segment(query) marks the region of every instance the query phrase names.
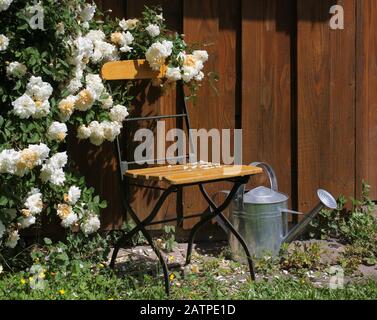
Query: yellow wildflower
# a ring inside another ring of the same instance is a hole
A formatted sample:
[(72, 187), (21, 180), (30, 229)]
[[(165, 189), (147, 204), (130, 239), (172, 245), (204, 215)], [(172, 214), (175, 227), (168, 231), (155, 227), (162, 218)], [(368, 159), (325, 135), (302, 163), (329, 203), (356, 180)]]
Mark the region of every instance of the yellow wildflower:
[(191, 271), (194, 273), (199, 273), (199, 269), (198, 265), (195, 265), (195, 264), (191, 266)]
[(23, 278), (22, 279), (21, 277), (20, 282), (23, 286), (26, 282), (27, 281)]
[(170, 281), (173, 281), (175, 279), (175, 275), (173, 273), (169, 275), (171, 276), (169, 277)]
[(64, 295), (65, 294), (65, 290), (62, 289), (58, 291), (60, 295)]

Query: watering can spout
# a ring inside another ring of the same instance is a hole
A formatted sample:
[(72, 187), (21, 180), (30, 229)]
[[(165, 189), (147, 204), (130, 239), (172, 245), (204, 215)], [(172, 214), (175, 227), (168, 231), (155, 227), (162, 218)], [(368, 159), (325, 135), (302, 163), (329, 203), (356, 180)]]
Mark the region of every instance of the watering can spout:
[(333, 196), (325, 190), (319, 189), (317, 192), (320, 202), (306, 215), (304, 219), (295, 226), (283, 239), (282, 243), (289, 243), (293, 241), (303, 233), (306, 229), (310, 223), (318, 214), (322, 209), (327, 208), (335, 210), (337, 207), (337, 202)]

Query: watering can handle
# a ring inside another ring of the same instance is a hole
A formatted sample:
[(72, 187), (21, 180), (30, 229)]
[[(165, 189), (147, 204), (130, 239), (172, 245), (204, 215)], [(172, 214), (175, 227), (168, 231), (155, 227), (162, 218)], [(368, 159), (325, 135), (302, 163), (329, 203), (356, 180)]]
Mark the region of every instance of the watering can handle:
[(250, 165), (252, 166), (259, 167), (263, 169), (269, 178), (271, 190), (278, 191), (278, 187), (277, 178), (275, 172), (272, 167), (268, 164), (263, 162), (255, 162)]

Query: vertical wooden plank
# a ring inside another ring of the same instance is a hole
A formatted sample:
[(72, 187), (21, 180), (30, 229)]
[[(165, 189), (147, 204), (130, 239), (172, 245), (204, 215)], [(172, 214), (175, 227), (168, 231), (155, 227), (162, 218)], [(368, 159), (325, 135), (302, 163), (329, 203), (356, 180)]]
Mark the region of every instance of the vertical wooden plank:
[(357, 86), (356, 109), (356, 188), (358, 197), (361, 193), (361, 184), (362, 180), (366, 181), (372, 186), (371, 195), (372, 199), (377, 200), (377, 172), (376, 168), (377, 150), (377, 93), (376, 89), (377, 85), (377, 35), (375, 31), (377, 27), (377, 2), (372, 0), (361, 0), (356, 2), (357, 10), (357, 50), (356, 56), (357, 66)]
[(299, 210), (308, 211), (318, 201), (315, 190), (321, 187), (326, 188), (337, 196), (341, 193), (347, 195), (354, 195), (355, 167), (355, 25), (355, 0), (349, 0), (338, 1), (345, 9), (345, 30), (331, 30), (328, 23), (330, 16), (329, 11), (334, 2), (329, 0), (298, 0), (298, 116), (298, 184)]
[[(197, 43), (209, 52), (209, 60), (206, 64), (206, 72), (211, 71), (217, 71), (219, 64), (219, 23), (218, 19), (219, 9), (219, 3), (215, 0), (209, 0), (204, 2), (199, 0), (183, 0), (183, 7), (184, 16), (183, 29), (187, 43)], [(219, 98), (210, 87), (208, 82), (204, 82), (200, 90), (196, 105), (190, 103), (189, 110), (191, 121), (191, 125), (193, 129), (206, 129), (219, 128), (220, 120), (220, 114), (226, 111), (219, 109)], [(203, 199), (197, 188), (187, 188), (184, 192), (183, 196), (184, 200), (184, 209), (185, 214), (194, 213), (205, 210), (208, 206)], [(189, 228), (198, 220), (190, 220), (184, 222), (184, 228)], [(212, 186), (206, 188), (209, 193), (212, 193), (219, 188)], [(206, 116), (202, 116), (205, 112)]]
[(250, 163), (256, 161), (261, 161), (269, 163), (275, 169), (281, 191), (291, 195), (291, 85), (290, 36), (292, 25), (293, 1), (287, 0), (260, 0), (252, 1), (242, 0), (242, 118), (244, 163)]

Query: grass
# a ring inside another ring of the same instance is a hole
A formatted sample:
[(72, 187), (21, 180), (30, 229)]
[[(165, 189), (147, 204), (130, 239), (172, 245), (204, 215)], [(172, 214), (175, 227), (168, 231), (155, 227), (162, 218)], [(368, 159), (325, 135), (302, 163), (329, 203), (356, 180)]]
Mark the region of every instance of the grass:
[[(161, 300), (167, 298), (165, 294), (161, 279), (145, 275), (143, 278), (119, 277), (106, 268), (83, 270), (74, 275), (64, 276), (65, 274), (47, 275), (44, 281), (43, 289), (31, 289), (28, 275), (22, 272), (0, 277), (0, 300), (68, 300)], [(216, 274), (205, 271), (198, 274), (191, 274), (184, 277), (176, 273), (171, 283), (172, 290), (170, 299), (199, 300), (315, 300), (342, 300), (377, 299), (377, 282), (369, 280), (362, 283), (345, 285), (344, 289), (332, 290), (328, 288), (319, 288), (304, 279), (285, 279), (281, 278), (268, 281), (264, 280), (256, 282), (246, 282), (242, 283), (235, 280), (227, 285), (216, 279)]]

